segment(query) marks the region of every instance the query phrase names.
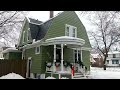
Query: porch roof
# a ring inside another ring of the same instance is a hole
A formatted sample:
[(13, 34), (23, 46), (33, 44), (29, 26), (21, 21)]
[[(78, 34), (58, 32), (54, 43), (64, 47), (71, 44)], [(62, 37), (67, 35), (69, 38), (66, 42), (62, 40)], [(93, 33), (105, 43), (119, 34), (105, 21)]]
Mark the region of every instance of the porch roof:
[(85, 40), (80, 38), (71, 37), (67, 36), (60, 36), (62, 37), (58, 37), (47, 39), (45, 42), (45, 44), (48, 45), (61, 44), (65, 44), (68, 45), (66, 44), (71, 45), (83, 46), (85, 44)]
[(20, 51), (19, 51), (15, 48), (9, 48), (5, 49), (2, 53), (14, 52), (22, 52)]

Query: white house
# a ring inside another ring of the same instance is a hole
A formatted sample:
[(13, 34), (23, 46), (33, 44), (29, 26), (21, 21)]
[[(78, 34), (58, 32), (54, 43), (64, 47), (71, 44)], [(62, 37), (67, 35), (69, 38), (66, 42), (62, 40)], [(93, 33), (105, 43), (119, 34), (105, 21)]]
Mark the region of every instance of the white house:
[(108, 52), (108, 56), (106, 61), (106, 65), (109, 66), (120, 66), (120, 52), (118, 51), (114, 51), (112, 52)]

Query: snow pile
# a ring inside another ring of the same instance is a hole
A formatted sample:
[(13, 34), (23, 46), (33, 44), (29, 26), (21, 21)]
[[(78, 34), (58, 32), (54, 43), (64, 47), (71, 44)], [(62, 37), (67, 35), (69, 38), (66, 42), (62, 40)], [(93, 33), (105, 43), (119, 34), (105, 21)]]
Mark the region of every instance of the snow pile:
[(56, 79), (54, 77), (50, 77), (50, 76), (45, 79)]
[(24, 78), (18, 74), (12, 73), (10, 73), (4, 76), (0, 77), (0, 79), (26, 79)]
[(64, 77), (60, 78), (63, 79), (68, 79), (70, 78)]
[(93, 79), (120, 79), (120, 68), (108, 68), (105, 70), (102, 69), (104, 68), (91, 67), (90, 78)]

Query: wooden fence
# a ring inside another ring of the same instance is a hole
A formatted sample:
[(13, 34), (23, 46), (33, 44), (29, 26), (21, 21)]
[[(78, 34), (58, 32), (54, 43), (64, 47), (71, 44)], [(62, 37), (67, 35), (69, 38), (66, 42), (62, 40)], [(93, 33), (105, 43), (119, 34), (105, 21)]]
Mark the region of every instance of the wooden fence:
[(14, 73), (18, 74), (25, 78), (26, 76), (26, 69), (27, 63), (26, 65), (26, 60), (7, 60), (3, 59), (5, 60), (0, 60), (0, 76), (2, 76), (13, 72)]

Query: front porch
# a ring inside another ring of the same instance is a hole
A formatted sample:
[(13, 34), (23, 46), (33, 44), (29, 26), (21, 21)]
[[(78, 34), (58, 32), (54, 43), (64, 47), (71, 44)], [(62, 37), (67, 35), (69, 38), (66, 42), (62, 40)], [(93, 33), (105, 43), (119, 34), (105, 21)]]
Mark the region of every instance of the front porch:
[[(62, 37), (58, 37), (50, 39), (47, 39), (45, 43), (46, 47), (48, 45), (53, 45), (54, 47), (53, 53), (54, 53), (53, 57), (53, 61), (51, 62), (46, 62), (46, 76), (54, 76), (58, 78), (59, 79), (64, 76), (65, 76), (72, 79), (74, 77), (74, 73), (80, 73), (84, 75), (85, 73), (86, 68), (83, 63), (82, 54), (82, 47), (85, 43), (86, 42), (82, 39), (71, 37), (64, 36)], [(74, 57), (71, 61), (67, 60), (64, 60), (64, 59), (66, 55), (63, 53), (68, 53), (70, 52), (65, 52), (66, 47), (67, 48), (73, 50), (71, 51), (76, 51), (76, 55), (74, 52), (70, 55), (73, 55)]]

